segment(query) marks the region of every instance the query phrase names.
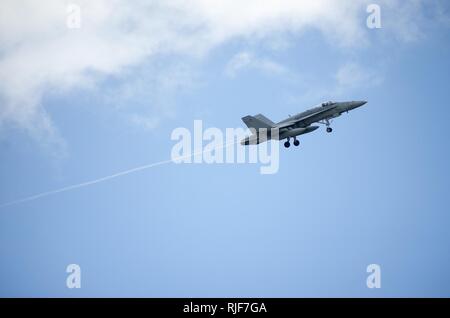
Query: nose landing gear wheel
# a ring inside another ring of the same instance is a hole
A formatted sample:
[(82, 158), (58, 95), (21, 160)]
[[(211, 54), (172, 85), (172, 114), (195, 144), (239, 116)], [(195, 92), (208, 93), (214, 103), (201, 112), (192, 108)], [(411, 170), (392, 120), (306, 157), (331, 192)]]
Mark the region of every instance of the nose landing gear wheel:
[(290, 142), (288, 141), (287, 140), (284, 144), (285, 147), (288, 148), (290, 147)]
[(293, 142), (295, 146), (299, 146), (300, 142), (298, 140), (294, 140), (294, 142)]
[(327, 127), (326, 129), (327, 133), (330, 133), (334, 130), (330, 127)]

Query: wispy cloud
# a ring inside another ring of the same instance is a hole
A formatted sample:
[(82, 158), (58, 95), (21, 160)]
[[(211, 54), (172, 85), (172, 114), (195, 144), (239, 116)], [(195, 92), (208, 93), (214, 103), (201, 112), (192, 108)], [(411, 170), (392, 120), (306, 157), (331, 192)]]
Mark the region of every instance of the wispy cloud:
[(185, 96), (202, 84), (200, 77), (194, 63), (180, 62), (173, 62), (161, 63), (160, 61), (155, 63), (143, 63), (138, 69), (134, 68), (121, 77), (119, 80), (108, 84), (108, 87), (103, 89), (105, 93), (102, 100), (120, 113), (118, 114), (127, 119), (129, 123), (145, 130), (151, 130), (156, 128), (164, 119), (171, 118), (175, 116), (176, 105), (179, 99)]
[[(339, 65), (336, 69), (332, 71), (329, 78), (321, 84), (319, 83), (315, 85), (304, 85), (303, 89), (299, 90), (301, 94), (294, 93), (287, 95), (286, 99), (289, 104), (302, 104), (309, 105), (330, 99), (338, 99), (342, 97), (348, 97), (348, 94), (383, 84), (385, 71), (384, 66), (380, 65), (364, 65), (355, 61), (349, 61)], [(313, 81), (317, 83), (317, 78), (314, 78)]]
[(349, 62), (338, 69), (335, 77), (337, 84), (338, 89), (342, 90), (343, 89), (361, 87), (368, 87), (381, 84), (383, 80), (382, 74), (372, 69), (362, 67), (360, 64), (353, 62)]
[(263, 72), (263, 73), (279, 75), (286, 74), (288, 73), (287, 69), (281, 64), (268, 58), (262, 58), (258, 57), (251, 53), (247, 52), (241, 52), (233, 56), (226, 66), (225, 70), (225, 74), (230, 77), (234, 77), (241, 71), (245, 69), (254, 69)]
[[(125, 77), (130, 67), (135, 67), (161, 56), (173, 56), (176, 61), (187, 57), (200, 59), (212, 49), (236, 38), (258, 41), (288, 34), (297, 34), (310, 29), (319, 30), (330, 42), (345, 46), (360, 45), (367, 42), (365, 35), (367, 31), (364, 26), (366, 1), (342, 1), (326, 0), (306, 1), (250, 0), (244, 1), (218, 0), (213, 3), (209, 0), (182, 1), (178, 0), (151, 1), (99, 0), (94, 1), (76, 0), (81, 9), (82, 24), (80, 29), (69, 29), (66, 25), (68, 2), (64, 0), (24, 1), (4, 0), (0, 16), (0, 126), (7, 124), (25, 129), (34, 137), (40, 140), (49, 140), (53, 143), (62, 143), (42, 102), (45, 95), (81, 87), (96, 88), (105, 77), (113, 76), (117, 78)], [(402, 1), (380, 1), (384, 5), (399, 8), (397, 23), (392, 26), (403, 38), (410, 39), (415, 29), (411, 27), (411, 14), (415, 19), (424, 1), (414, 0), (406, 4)], [(283, 72), (283, 67), (273, 61), (242, 53), (229, 65), (229, 74), (234, 74), (247, 66), (267, 72)], [(172, 85), (178, 80), (154, 74), (163, 85)], [(345, 81), (345, 69), (340, 76)]]

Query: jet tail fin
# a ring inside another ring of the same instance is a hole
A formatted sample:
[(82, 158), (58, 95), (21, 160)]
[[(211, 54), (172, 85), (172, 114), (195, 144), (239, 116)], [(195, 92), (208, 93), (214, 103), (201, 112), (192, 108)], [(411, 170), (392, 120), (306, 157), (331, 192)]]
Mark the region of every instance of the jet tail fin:
[(261, 114), (257, 114), (259, 115), (255, 115), (254, 117), (260, 120), (265, 123), (271, 127), (274, 127), (275, 125), (275, 123), (263, 115)]
[(251, 116), (246, 116), (242, 118), (243, 122), (247, 125), (248, 128), (253, 128), (257, 130), (263, 128), (270, 129), (274, 127), (276, 125), (272, 121), (261, 114), (257, 114), (259, 115)]

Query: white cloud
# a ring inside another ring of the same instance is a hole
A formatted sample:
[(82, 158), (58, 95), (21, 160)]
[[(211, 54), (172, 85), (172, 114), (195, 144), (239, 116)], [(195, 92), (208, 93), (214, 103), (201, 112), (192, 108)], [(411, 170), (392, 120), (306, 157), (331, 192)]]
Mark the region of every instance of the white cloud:
[(373, 70), (367, 68), (363, 68), (361, 65), (354, 62), (349, 62), (339, 68), (336, 74), (336, 78), (337, 86), (341, 89), (345, 88), (366, 87), (382, 84), (383, 79), (379, 73)]
[(196, 87), (202, 84), (197, 71), (190, 63), (180, 62), (171, 62), (170, 64), (162, 63), (153, 63), (141, 65), (138, 70), (134, 68), (127, 72), (130, 76), (126, 76), (115, 84), (112, 84), (103, 90), (104, 94), (103, 102), (117, 110), (122, 117), (128, 118), (130, 123), (146, 130), (155, 129), (164, 118), (174, 118), (177, 101), (187, 95)]
[(228, 63), (225, 69), (225, 74), (230, 77), (234, 77), (239, 72), (246, 68), (251, 69), (255, 69), (263, 72), (269, 74), (277, 74), (279, 75), (287, 73), (287, 69), (282, 65), (270, 59), (266, 58), (261, 58), (257, 57), (253, 54), (248, 52), (241, 52), (232, 57), (232, 58)]
[(300, 93), (294, 92), (286, 95), (286, 103), (298, 105), (311, 105), (328, 100), (336, 100), (349, 98), (350, 94), (359, 93), (363, 92), (367, 89), (382, 84), (384, 80), (385, 65), (381, 64), (373, 65), (364, 65), (358, 62), (352, 60), (340, 65), (337, 69), (330, 73), (330, 77), (323, 81), (317, 81), (317, 78), (313, 79), (314, 85), (309, 85), (307, 80), (300, 91)]
[[(232, 39), (239, 38), (257, 40), (288, 33), (299, 33), (309, 29), (319, 30), (328, 40), (343, 46), (362, 45), (365, 41), (365, 6), (370, 1), (338, 0), (299, 1), (295, 0), (248, 0), (244, 1), (222, 0), (195, 0), (191, 1), (173, 0), (150, 1), (100, 0), (93, 1), (83, 0), (72, 1), (81, 7), (82, 29), (68, 29), (66, 25), (68, 1), (62, 0), (31, 1), (3, 0), (0, 13), (0, 126), (8, 123), (27, 130), (34, 138), (60, 140), (41, 101), (45, 94), (64, 91), (77, 87), (95, 87), (102, 78), (113, 75), (119, 78), (130, 66), (136, 66), (157, 56), (170, 55), (202, 57), (210, 50)], [(276, 72), (283, 71), (281, 66), (268, 60), (240, 56), (234, 66), (235, 71), (245, 66)], [(414, 1), (410, 14), (416, 14), (417, 6), (423, 1)], [(408, 35), (407, 29), (397, 25), (401, 32)]]
[(145, 116), (138, 114), (133, 114), (129, 116), (130, 122), (134, 125), (136, 125), (143, 129), (147, 130), (151, 130), (157, 127), (159, 123), (159, 119), (158, 118), (153, 116), (151, 117)]

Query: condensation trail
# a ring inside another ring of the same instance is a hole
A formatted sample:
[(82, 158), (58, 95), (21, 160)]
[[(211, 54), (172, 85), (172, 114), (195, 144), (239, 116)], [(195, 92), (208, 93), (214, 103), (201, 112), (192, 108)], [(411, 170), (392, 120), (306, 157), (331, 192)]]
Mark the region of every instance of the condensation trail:
[(85, 182), (76, 184), (58, 189), (50, 191), (44, 192), (31, 196), (13, 201), (2, 204), (0, 204), (0, 208), (11, 206), (35, 200), (41, 198), (60, 193), (69, 191), (88, 186), (103, 182), (119, 177), (129, 174), (170, 163), (180, 160), (184, 160), (209, 151), (209, 152), (229, 147), (230, 146), (236, 144), (235, 140), (234, 142), (230, 143), (210, 149), (206, 151), (199, 151), (188, 155), (177, 157), (172, 159), (149, 164), (130, 169), (100, 178)]

